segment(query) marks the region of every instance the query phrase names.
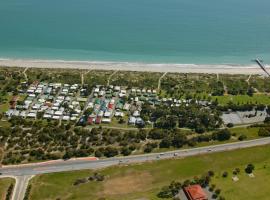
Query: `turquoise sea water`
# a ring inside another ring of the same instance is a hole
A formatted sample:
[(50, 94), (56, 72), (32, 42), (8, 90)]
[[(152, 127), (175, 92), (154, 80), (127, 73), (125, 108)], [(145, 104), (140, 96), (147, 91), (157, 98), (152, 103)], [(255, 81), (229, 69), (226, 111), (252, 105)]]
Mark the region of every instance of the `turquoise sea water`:
[(215, 64), (224, 63), (246, 64), (256, 57), (262, 57), (266, 62), (270, 62), (270, 0), (265, 0), (45, 0), (0, 0), (0, 58), (21, 58), (102, 61), (121, 61), (167, 63), (178, 63)]

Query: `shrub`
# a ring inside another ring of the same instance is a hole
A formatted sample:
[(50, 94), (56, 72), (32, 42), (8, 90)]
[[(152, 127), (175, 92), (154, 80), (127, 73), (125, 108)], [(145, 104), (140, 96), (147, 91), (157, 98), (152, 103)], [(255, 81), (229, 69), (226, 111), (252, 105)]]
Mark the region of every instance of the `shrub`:
[(245, 172), (249, 174), (251, 174), (255, 168), (256, 167), (252, 164), (248, 164), (245, 169)]
[(212, 136), (214, 140), (223, 141), (229, 140), (231, 137), (231, 133), (228, 129), (224, 129), (219, 131), (218, 131), (214, 133), (213, 134)]
[(226, 178), (228, 176), (228, 172), (223, 172), (222, 177)]
[(241, 134), (238, 138), (239, 141), (243, 141), (243, 140), (247, 139), (247, 136), (243, 134)]
[(229, 123), (228, 122), (227, 127), (230, 128), (234, 127), (234, 124), (233, 123)]

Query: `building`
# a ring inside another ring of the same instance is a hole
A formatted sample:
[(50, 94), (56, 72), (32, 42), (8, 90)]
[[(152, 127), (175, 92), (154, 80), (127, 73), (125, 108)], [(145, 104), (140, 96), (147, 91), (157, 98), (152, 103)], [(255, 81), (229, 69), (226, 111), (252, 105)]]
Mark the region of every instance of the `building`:
[(191, 185), (187, 187), (184, 188), (184, 191), (186, 195), (189, 200), (208, 200), (206, 193), (204, 191), (200, 185), (196, 184), (197, 185)]

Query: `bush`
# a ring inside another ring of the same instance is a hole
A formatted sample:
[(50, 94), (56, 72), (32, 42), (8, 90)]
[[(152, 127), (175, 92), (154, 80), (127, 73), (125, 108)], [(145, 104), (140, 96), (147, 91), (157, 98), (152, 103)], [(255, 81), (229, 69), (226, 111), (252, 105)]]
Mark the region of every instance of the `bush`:
[(245, 169), (245, 172), (249, 174), (251, 174), (255, 168), (256, 167), (252, 164), (248, 164)]
[(31, 192), (31, 186), (32, 188), (31, 184), (29, 184), (26, 190), (23, 200), (29, 200), (30, 190)]
[(103, 154), (98, 148), (95, 152), (95, 157), (98, 157), (99, 158), (103, 156)]
[(258, 136), (265, 137), (269, 137), (270, 135), (270, 128), (264, 127), (262, 127), (259, 129)]
[(219, 195), (221, 193), (221, 189), (216, 189), (215, 192), (215, 194)]
[(88, 180), (84, 178), (80, 179), (78, 179), (72, 184), (75, 186), (86, 183)]
[(214, 175), (214, 171), (210, 170), (209, 172), (208, 170), (208, 175), (211, 177), (215, 176)]
[(166, 187), (163, 187), (159, 193), (156, 195), (160, 198), (172, 198), (173, 197), (169, 187), (168, 186), (164, 186)]
[(229, 123), (228, 122), (227, 127), (230, 128), (234, 127), (234, 124), (233, 123)]
[(221, 130), (217, 132), (213, 133), (213, 134), (212, 136), (214, 140), (223, 141), (229, 140), (231, 137), (231, 133), (228, 129), (225, 129)]
[(110, 147), (106, 147), (104, 151), (104, 156), (109, 157), (113, 157), (117, 155), (118, 155), (118, 149), (114, 147), (108, 146)]
[(8, 188), (5, 200), (10, 200), (11, 198), (12, 193), (13, 191), (14, 185), (12, 184), (10, 184), (9, 188)]
[(121, 151), (121, 155), (122, 153), (125, 157), (126, 156), (130, 155), (132, 151), (127, 147), (123, 147)]
[(239, 141), (243, 141), (243, 140), (247, 139), (247, 136), (243, 134), (241, 134), (238, 138)]
[(222, 177), (224, 178), (228, 177), (228, 172), (223, 172)]

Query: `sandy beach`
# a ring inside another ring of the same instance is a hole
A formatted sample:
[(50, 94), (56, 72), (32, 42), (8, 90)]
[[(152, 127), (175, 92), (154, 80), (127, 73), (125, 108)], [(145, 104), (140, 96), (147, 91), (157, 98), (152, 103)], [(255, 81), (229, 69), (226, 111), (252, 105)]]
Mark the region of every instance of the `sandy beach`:
[[(74, 61), (52, 60), (32, 60), (10, 59), (0, 59), (0, 66), (9, 67), (19, 67), (42, 68), (54, 68), (77, 69), (85, 69), (108, 70), (136, 71), (159, 72), (164, 72), (187, 73), (202, 73), (236, 74), (259, 74), (266, 75), (259, 66), (255, 64), (247, 65), (219, 64), (221, 65), (207, 65), (185, 64), (156, 64), (142, 63), (120, 62), (106, 62), (84, 61)], [(269, 70), (269, 66), (266, 66), (268, 70)]]

